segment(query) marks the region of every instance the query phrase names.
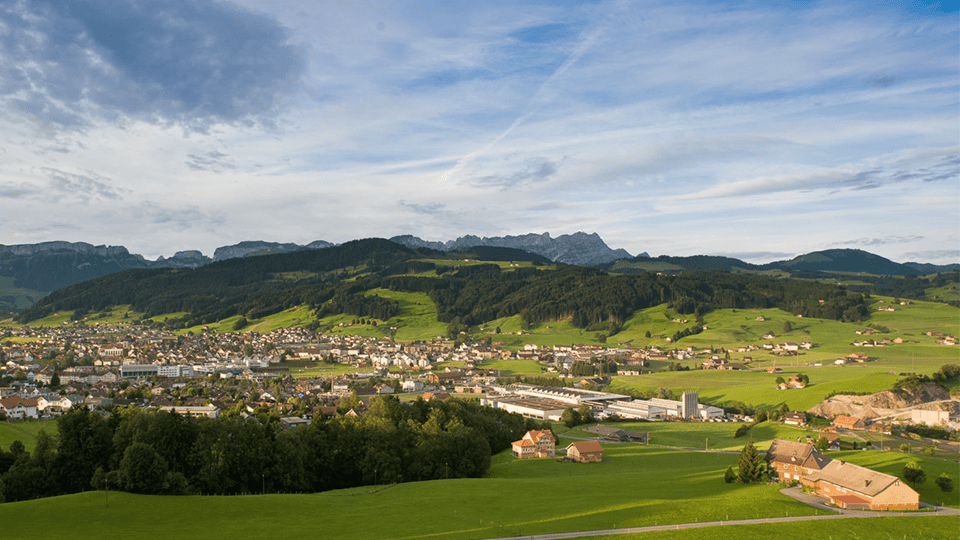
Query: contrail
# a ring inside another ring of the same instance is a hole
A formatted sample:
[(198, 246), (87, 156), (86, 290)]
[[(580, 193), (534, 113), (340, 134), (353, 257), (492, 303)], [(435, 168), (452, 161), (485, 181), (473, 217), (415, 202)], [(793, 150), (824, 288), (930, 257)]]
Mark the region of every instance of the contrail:
[(585, 37), (567, 59), (540, 87), (531, 100), (531, 106), (521, 115), (504, 131), (490, 142), (481, 148), (461, 157), (453, 167), (441, 174), (439, 180), (443, 182), (459, 172), (462, 168), (478, 156), (484, 154), (532, 116), (538, 112), (551, 100), (552, 96), (548, 96), (546, 91), (554, 81), (568, 71), (571, 66), (580, 59), (596, 40), (599, 34), (599, 30), (594, 30)]

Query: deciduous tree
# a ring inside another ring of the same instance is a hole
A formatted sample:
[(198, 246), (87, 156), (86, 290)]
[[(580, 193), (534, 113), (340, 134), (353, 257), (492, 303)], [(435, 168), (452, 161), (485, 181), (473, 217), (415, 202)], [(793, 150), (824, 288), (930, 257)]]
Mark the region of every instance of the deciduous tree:
[(904, 479), (915, 486), (924, 483), (926, 480), (926, 475), (918, 461), (914, 461), (905, 465), (903, 471)]
[(936, 483), (941, 490), (946, 493), (952, 492), (954, 488), (952, 478), (948, 474), (944, 472), (936, 479)]

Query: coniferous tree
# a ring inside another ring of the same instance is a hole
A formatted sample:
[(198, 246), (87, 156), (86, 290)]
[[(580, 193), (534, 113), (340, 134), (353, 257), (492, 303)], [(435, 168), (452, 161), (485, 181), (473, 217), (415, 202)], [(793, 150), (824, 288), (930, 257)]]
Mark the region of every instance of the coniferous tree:
[(728, 466), (724, 474), (724, 481), (727, 483), (731, 483), (737, 479), (737, 475), (733, 472), (732, 466)]
[(738, 464), (738, 477), (741, 482), (745, 484), (749, 484), (758, 483), (762, 480), (764, 471), (764, 460), (762, 455), (758, 452), (752, 440), (744, 446), (740, 454)]

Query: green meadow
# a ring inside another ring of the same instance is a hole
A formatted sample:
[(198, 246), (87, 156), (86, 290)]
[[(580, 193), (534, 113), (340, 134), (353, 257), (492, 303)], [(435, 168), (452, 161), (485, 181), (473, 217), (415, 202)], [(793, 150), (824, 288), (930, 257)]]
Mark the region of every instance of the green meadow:
[[(960, 483), (960, 468), (957, 461), (957, 455), (950, 459), (911, 454), (906, 454), (894, 451), (881, 452), (877, 451), (846, 451), (827, 453), (829, 457), (849, 462), (881, 472), (903, 478), (903, 467), (910, 462), (918, 462), (926, 474), (926, 481), (918, 485), (911, 485), (920, 495), (921, 501), (931, 504), (940, 504), (955, 508), (960, 506), (960, 492), (957, 487)], [(953, 478), (954, 490), (950, 493), (943, 493), (934, 481), (944, 472)]]
[(23, 309), (28, 307), (42, 298), (47, 295), (50, 291), (40, 291), (27, 288), (17, 287), (15, 284), (16, 278), (9, 276), (0, 276), (0, 297), (9, 297), (9, 303), (14, 307), (18, 309)]
[(915, 518), (899, 517), (884, 517), (869, 519), (839, 519), (820, 521), (722, 526), (697, 529), (693, 531), (687, 530), (649, 532), (629, 535), (612, 535), (600, 537), (606, 540), (686, 540), (695, 536), (698, 540), (727, 540), (734, 538), (741, 540), (766, 540), (774, 537), (780, 540), (808, 540), (813, 539), (836, 540), (909, 540), (913, 539), (940, 540), (956, 539), (960, 530), (960, 521), (956, 516)]
[(36, 446), (37, 438), (41, 431), (46, 431), (48, 435), (56, 438), (57, 434), (57, 425), (55, 420), (33, 420), (35, 421), (12, 422), (0, 422), (0, 448), (6, 451), (10, 451), (10, 445), (15, 441), (21, 441), (28, 452), (32, 452)]
[[(821, 513), (780, 494), (776, 485), (746, 486), (722, 482), (726, 466), (736, 465), (737, 455), (678, 451), (632, 444), (605, 444), (605, 462), (590, 464), (565, 463), (552, 459), (518, 461), (505, 452), (494, 457), (488, 478), (444, 480), (362, 488), (303, 495), (273, 495), (222, 497), (151, 497), (112, 492), (94, 492), (0, 505), (0, 520), (6, 540), (59, 537), (82, 539), (120, 536), (195, 539), (285, 537), (435, 539), (489, 538), (699, 522), (811, 515)], [(831, 530), (840, 538), (937, 538), (956, 518), (898, 518), (875, 519), (743, 526), (685, 531), (609, 536), (613, 538), (689, 538), (692, 533), (704, 538), (765, 538), (772, 534)], [(571, 442), (561, 436), (561, 445)]]
[[(456, 539), (496, 537), (700, 521), (815, 514), (814, 510), (779, 494), (776, 486), (744, 486), (722, 482), (723, 471), (736, 461), (736, 456), (669, 451), (632, 445), (609, 445), (606, 452), (609, 462), (590, 464), (563, 463), (553, 459), (518, 461), (506, 454), (495, 455), (489, 479), (461, 479), (401, 484), (390, 487), (353, 489), (308, 495), (278, 495), (235, 497), (151, 497), (99, 492), (0, 505), (3, 538), (36, 538), (40, 537), (99, 538), (119, 535), (190, 538), (252, 538), (277, 535), (334, 538), (423, 538)], [(52, 513), (58, 516), (38, 529), (39, 519)]]

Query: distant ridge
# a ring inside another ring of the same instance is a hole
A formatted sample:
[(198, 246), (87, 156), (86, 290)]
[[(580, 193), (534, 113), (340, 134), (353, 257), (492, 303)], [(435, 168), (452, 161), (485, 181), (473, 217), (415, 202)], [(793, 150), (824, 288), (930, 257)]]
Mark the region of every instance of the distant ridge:
[(217, 248), (214, 253), (212, 261), (217, 262), (233, 258), (243, 257), (252, 254), (263, 252), (277, 253), (298, 251), (304, 249), (323, 249), (335, 246), (334, 244), (322, 240), (318, 240), (304, 246), (293, 243), (282, 243), (259, 241), (244, 241), (234, 245)]
[(761, 267), (765, 269), (775, 268), (789, 271), (796, 270), (808, 270), (838, 272), (851, 272), (893, 276), (920, 275), (924, 272), (907, 265), (893, 262), (881, 256), (857, 249), (831, 249), (798, 256), (791, 260), (774, 262)]
[[(645, 253), (633, 257), (623, 249), (611, 250), (596, 233), (577, 232), (552, 238), (549, 233), (496, 237), (465, 236), (446, 242), (432, 242), (410, 235), (393, 236), (390, 241), (409, 248), (447, 252), (463, 250), (464, 257), (482, 260), (552, 262), (589, 266), (615, 273), (706, 271), (753, 272), (780, 270), (802, 277), (817, 278), (816, 272), (839, 272), (891, 276), (928, 275), (960, 269), (960, 264), (938, 265), (914, 262), (900, 264), (880, 256), (856, 249), (836, 249), (813, 252), (787, 260), (758, 265), (727, 257), (703, 255), (677, 257), (664, 255), (652, 258)], [(95, 245), (83, 242), (52, 241), (34, 244), (0, 245), (0, 310), (18, 312), (54, 290), (123, 270), (164, 268), (195, 269), (212, 263), (253, 256), (327, 249), (337, 245), (320, 239), (306, 245), (260, 241), (246, 241), (216, 249), (212, 258), (196, 250), (177, 251), (171, 258), (160, 257), (153, 262), (120, 246)], [(866, 290), (873, 286), (859, 286)]]
[(412, 248), (424, 247), (444, 251), (448, 251), (479, 246), (504, 247), (517, 249), (543, 256), (551, 261), (577, 265), (598, 265), (633, 256), (623, 249), (610, 249), (597, 233), (588, 234), (581, 231), (570, 235), (562, 235), (552, 239), (549, 233), (496, 237), (482, 237), (468, 235), (446, 242), (432, 242), (410, 235), (395, 236), (390, 240)]

